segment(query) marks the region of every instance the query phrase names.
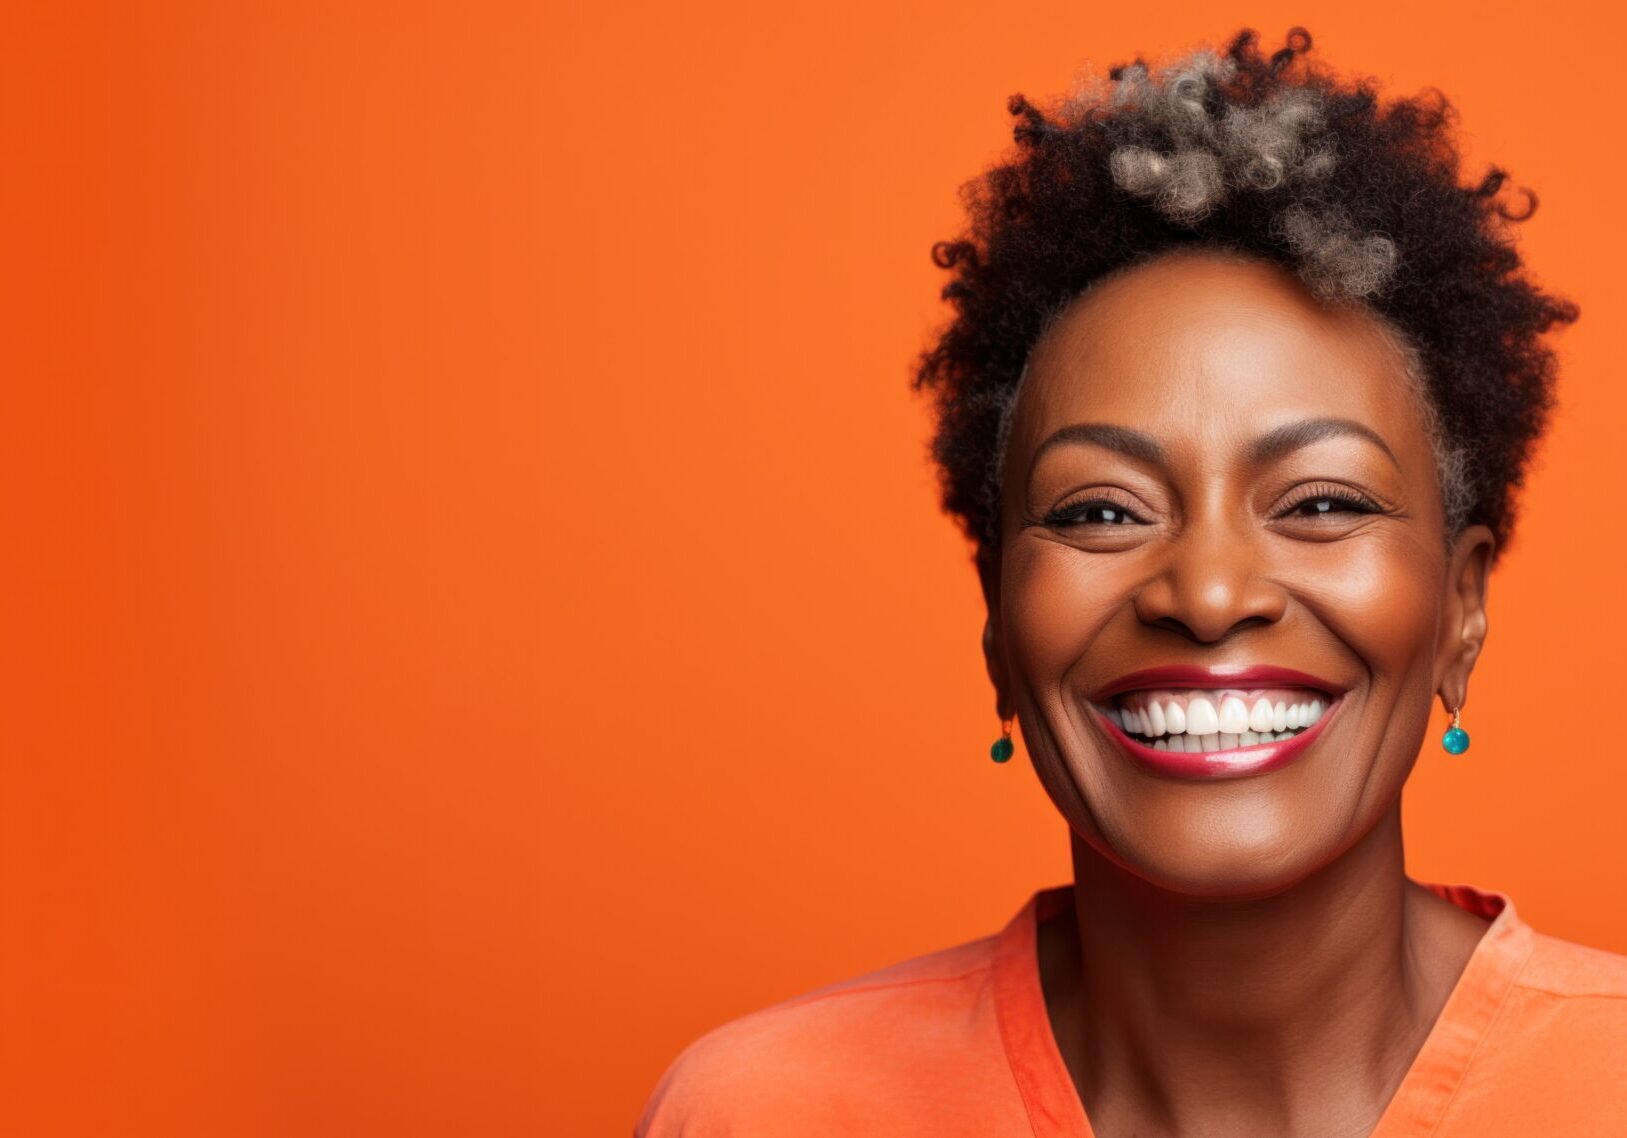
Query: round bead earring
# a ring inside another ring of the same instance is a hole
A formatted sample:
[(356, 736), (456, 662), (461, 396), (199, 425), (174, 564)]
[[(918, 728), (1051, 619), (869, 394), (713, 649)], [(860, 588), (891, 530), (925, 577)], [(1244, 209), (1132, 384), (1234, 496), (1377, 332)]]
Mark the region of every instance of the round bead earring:
[(1444, 750), (1450, 754), (1457, 755), (1463, 754), (1470, 747), (1470, 735), (1459, 726), (1459, 708), (1451, 708), (1452, 724), (1443, 735), (1441, 741)]
[(1002, 736), (991, 747), (991, 757), (995, 763), (1005, 763), (1011, 758), (1014, 752), (1014, 746), (1011, 736), (1011, 729), (1012, 719), (1006, 717), (1002, 722)]

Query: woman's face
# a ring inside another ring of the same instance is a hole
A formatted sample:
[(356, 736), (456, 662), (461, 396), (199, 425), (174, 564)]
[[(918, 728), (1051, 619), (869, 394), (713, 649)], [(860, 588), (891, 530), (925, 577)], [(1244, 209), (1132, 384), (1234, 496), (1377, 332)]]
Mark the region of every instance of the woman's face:
[(1291, 886), (1353, 846), (1393, 805), (1416, 756), (1436, 692), (1460, 703), (1485, 631), (1484, 598), (1491, 532), (1471, 526), (1448, 554), (1434, 456), (1400, 356), (1365, 310), (1321, 306), (1289, 272), (1263, 262), (1184, 250), (1110, 277), (1073, 304), (1033, 353), (1012, 426), (1005, 468), (1001, 574), (984, 641), (1003, 712), (1016, 715), (1044, 787), (1079, 836), (1111, 860), (1163, 888), (1209, 897), (1259, 896)]

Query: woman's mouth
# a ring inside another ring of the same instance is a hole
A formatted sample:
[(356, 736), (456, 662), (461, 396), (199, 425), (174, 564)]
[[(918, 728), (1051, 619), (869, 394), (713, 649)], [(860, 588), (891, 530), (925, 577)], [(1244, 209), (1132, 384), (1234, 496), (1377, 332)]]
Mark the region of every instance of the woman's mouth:
[(1135, 741), (1158, 750), (1182, 753), (1213, 753), (1285, 740), (1307, 730), (1331, 709), (1328, 695), (1306, 689), (1275, 688), (1271, 689), (1155, 690), (1126, 693), (1098, 709)]
[(1161, 775), (1201, 779), (1233, 777), (1278, 769), (1297, 758), (1322, 731), (1344, 701), (1340, 692), (1282, 682), (1290, 677), (1279, 673), (1259, 676), (1261, 681), (1276, 679), (1279, 686), (1250, 685), (1246, 676), (1228, 676), (1230, 685), (1209, 687), (1187, 686), (1197, 678), (1161, 674), (1162, 682), (1182, 685), (1125, 690), (1122, 681), (1115, 691), (1089, 701), (1106, 732), (1133, 761)]

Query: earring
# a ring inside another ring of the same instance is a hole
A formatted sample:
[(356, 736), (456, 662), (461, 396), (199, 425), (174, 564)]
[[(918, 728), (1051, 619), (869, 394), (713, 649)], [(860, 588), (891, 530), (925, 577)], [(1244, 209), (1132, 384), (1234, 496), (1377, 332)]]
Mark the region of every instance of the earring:
[(1459, 708), (1451, 708), (1452, 725), (1442, 736), (1441, 743), (1445, 751), (1454, 755), (1460, 755), (1467, 751), (1470, 745), (1470, 735), (1459, 726)]
[(1002, 722), (1002, 736), (991, 747), (991, 757), (995, 763), (1005, 763), (1011, 758), (1014, 752), (1014, 746), (1011, 736), (1011, 729), (1012, 719), (1006, 717)]

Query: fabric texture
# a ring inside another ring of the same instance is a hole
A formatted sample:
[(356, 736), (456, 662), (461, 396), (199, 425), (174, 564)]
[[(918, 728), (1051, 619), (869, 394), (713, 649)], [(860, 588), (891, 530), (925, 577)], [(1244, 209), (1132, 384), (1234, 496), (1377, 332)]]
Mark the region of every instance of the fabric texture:
[[(1000, 932), (811, 991), (717, 1027), (690, 1044), (663, 1073), (634, 1129), (635, 1138), (813, 1138), (833, 1135), (880, 1136), (1091, 1138), (1092, 1131), (1050, 1028), (1038, 971), (1037, 924), (1071, 903), (1071, 885), (1036, 892)], [(1521, 920), (1508, 896), (1467, 886), (1428, 885), (1436, 894), (1492, 921), (1371, 1138), (1494, 1138), (1537, 1135), (1627, 1135), (1627, 957), (1542, 935)]]

